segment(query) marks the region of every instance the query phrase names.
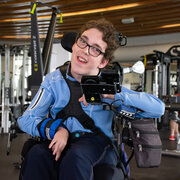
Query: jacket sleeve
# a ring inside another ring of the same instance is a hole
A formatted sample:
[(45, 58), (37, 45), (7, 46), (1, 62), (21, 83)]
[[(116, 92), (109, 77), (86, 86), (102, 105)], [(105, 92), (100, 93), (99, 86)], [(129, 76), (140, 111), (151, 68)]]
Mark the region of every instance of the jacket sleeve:
[(136, 108), (136, 112), (135, 116), (138, 118), (144, 117), (147, 118), (157, 118), (161, 117), (164, 113), (165, 109), (165, 106), (163, 102), (158, 98), (153, 95), (143, 92), (138, 92), (130, 90), (122, 86), (121, 92), (115, 95), (115, 101), (117, 102), (116, 105), (121, 106), (125, 106), (129, 107), (133, 109)]
[(49, 109), (51, 105), (52, 105), (54, 100), (51, 91), (49, 90), (50, 84), (49, 86), (48, 78), (45, 78), (45, 79), (33, 100), (28, 108), (21, 117), (19, 117), (17, 121), (19, 126), (21, 130), (33, 136), (40, 136), (37, 126), (42, 120), (42, 119), (46, 118), (47, 114), (49, 113)]

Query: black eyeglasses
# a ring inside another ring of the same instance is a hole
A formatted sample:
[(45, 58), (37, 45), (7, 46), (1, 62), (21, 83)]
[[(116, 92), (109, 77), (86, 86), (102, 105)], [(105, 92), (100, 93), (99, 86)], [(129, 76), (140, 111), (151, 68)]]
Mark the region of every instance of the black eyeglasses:
[(88, 44), (84, 39), (80, 37), (80, 38), (77, 39), (76, 43), (79, 48), (83, 49), (87, 47), (88, 45), (88, 53), (94, 57), (96, 57), (100, 55), (100, 54), (104, 54), (102, 55), (106, 54), (97, 48)]

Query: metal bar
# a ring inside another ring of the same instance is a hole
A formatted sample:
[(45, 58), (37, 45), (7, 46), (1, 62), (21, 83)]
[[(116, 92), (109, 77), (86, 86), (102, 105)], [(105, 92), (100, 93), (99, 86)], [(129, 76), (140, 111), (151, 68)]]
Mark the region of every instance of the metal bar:
[[(1, 49), (0, 52), (0, 93), (1, 95), (1, 89), (2, 79), (2, 75), (1, 77), (2, 71), (1, 73), (2, 69), (1, 66), (2, 68), (1, 63), (2, 65), (1, 60), (2, 60), (1, 57)], [(2, 97), (0, 95), (0, 103), (1, 103)]]
[(180, 61), (177, 61), (177, 92), (180, 93)]
[[(2, 52), (0, 48), (0, 92), (2, 94), (2, 96), (0, 96), (0, 104), (1, 104), (1, 126), (0, 126), (0, 135), (2, 133), (2, 120), (4, 119), (2, 118), (3, 117), (3, 111), (2, 111), (2, 100), (3, 100), (3, 92), (2, 92), (2, 77), (1, 74), (3, 73), (1, 72), (2, 69), (1, 67), (1, 65), (2, 64), (1, 61), (3, 60), (1, 59), (1, 54)], [(1, 48), (1, 47), (0, 47)]]
[(8, 133), (9, 131), (10, 124), (9, 117), (9, 106), (10, 90), (9, 86), (10, 78), (9, 80), (10, 76), (10, 47), (7, 45), (5, 45), (5, 78), (4, 99), (4, 112), (3, 123), (3, 127), (4, 133)]
[(4, 91), (5, 87), (4, 86), (4, 81), (2, 81), (2, 102), (1, 106), (2, 104), (1, 111), (1, 127), (0, 132), (2, 135), (3, 132), (4, 122), (4, 118), (5, 114), (4, 116), (5, 111), (4, 100)]
[(171, 67), (170, 63), (168, 63), (166, 64), (167, 72), (167, 94), (166, 95), (170, 96), (170, 77), (171, 71)]
[(44, 45), (42, 56), (44, 67), (44, 75), (47, 74), (50, 61), (52, 48), (53, 38), (54, 40), (54, 34), (56, 23), (56, 18), (58, 10), (55, 8), (53, 8), (53, 10), (50, 23), (49, 26), (47, 35), (45, 40)]
[(155, 67), (154, 73), (154, 77), (153, 90), (153, 96), (154, 94), (157, 98), (159, 94), (158, 81), (158, 76), (159, 64), (159, 60), (157, 64)]
[(25, 103), (26, 96), (25, 85), (25, 79), (26, 77), (25, 76), (26, 66), (27, 54), (28, 56), (27, 52), (27, 48), (26, 45), (23, 49), (23, 67), (22, 82), (22, 105), (26, 104)]
[[(21, 85), (20, 77), (19, 75), (18, 80), (18, 85), (16, 87), (16, 100), (17, 104), (20, 104), (21, 103), (19, 99), (20, 94), (21, 94), (20, 90), (21, 86), (20, 83)], [(16, 60), (20, 59), (20, 55), (18, 54), (16, 54)], [(16, 72), (17, 70), (17, 65), (15, 70)], [(19, 67), (18, 66), (18, 68), (19, 68)]]
[(167, 69), (165, 64), (162, 64), (162, 91), (161, 89), (162, 93), (161, 99), (167, 95)]
[(15, 104), (15, 94), (14, 93), (15, 89), (14, 84), (15, 86), (15, 64), (16, 54), (14, 51), (13, 57), (13, 61), (12, 64), (13, 62), (12, 66), (13, 66), (12, 70), (13, 70), (12, 74), (12, 78), (11, 91), (12, 92), (11, 95), (11, 101), (14, 106)]
[(159, 79), (158, 83), (159, 81), (158, 95), (161, 100), (162, 98), (162, 91), (163, 87), (162, 83), (163, 79), (163, 75), (161, 74), (163, 74), (162, 70), (162, 66), (163, 66), (161, 62), (159, 65), (159, 66), (158, 81)]

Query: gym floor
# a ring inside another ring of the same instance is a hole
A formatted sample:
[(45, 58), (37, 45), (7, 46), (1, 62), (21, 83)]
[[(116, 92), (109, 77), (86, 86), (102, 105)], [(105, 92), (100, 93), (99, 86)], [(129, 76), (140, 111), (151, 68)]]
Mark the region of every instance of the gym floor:
[[(134, 180), (180, 180), (180, 156), (171, 156), (163, 155), (162, 158), (160, 167), (156, 168), (147, 168), (149, 169), (143, 168), (137, 168), (134, 156), (130, 163), (131, 174), (131, 178)], [(21, 162), (21, 157), (20, 155), (22, 147), (24, 143), (28, 138), (29, 136), (25, 134), (18, 134), (18, 137), (14, 139), (12, 141), (10, 154), (7, 157), (7, 143), (8, 135), (0, 135), (0, 144), (1, 142), (0, 151), (0, 179), (3, 180), (18, 180), (19, 169), (15, 166)], [(163, 149), (176, 149), (176, 143), (175, 141), (171, 142), (168, 140), (169, 131), (168, 127), (160, 131), (161, 138), (163, 143)], [(126, 148), (128, 152), (128, 147), (126, 147)]]

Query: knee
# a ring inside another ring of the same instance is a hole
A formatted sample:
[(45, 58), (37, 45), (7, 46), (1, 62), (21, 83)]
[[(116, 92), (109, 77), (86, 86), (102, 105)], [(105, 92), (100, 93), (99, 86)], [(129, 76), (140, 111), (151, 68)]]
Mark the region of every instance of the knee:
[(77, 163), (80, 161), (84, 161), (86, 158), (85, 157), (85, 153), (79, 149), (77, 148), (74, 149), (69, 151), (68, 152), (64, 158), (64, 159), (72, 161), (71, 162), (72, 164), (72, 162), (76, 164)]

